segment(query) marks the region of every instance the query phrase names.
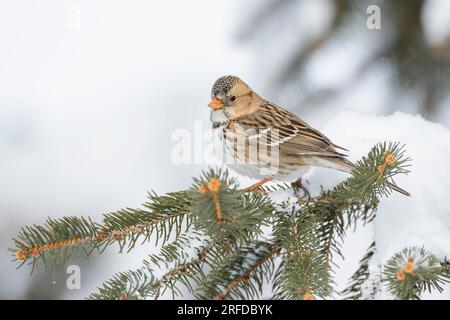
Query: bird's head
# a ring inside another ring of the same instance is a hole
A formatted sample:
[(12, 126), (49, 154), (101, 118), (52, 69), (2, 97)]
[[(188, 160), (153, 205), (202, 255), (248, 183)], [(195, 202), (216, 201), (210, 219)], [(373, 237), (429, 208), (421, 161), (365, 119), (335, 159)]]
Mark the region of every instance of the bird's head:
[(239, 78), (235, 76), (224, 76), (216, 80), (212, 88), (211, 95), (212, 100), (208, 105), (212, 110), (212, 122), (217, 121), (217, 122), (229, 120), (252, 112), (252, 104), (255, 94), (249, 86)]

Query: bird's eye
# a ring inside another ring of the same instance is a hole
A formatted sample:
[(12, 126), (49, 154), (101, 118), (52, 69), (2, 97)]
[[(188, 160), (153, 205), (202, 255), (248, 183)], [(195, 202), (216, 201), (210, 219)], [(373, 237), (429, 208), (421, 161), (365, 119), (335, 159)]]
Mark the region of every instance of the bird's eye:
[(235, 96), (231, 96), (230, 99), (231, 102), (236, 102), (237, 101), (237, 97)]

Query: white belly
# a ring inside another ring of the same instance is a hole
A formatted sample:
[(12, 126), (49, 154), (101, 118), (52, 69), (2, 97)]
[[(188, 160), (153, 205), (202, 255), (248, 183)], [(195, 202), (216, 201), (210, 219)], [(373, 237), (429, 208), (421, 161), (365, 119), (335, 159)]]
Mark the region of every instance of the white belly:
[(265, 172), (258, 167), (254, 165), (248, 164), (228, 164), (227, 167), (240, 175), (246, 176), (250, 178), (255, 179), (261, 180), (265, 178), (272, 178), (273, 180), (285, 182), (293, 182), (300, 178), (312, 168), (309, 166), (303, 166), (294, 171), (284, 174), (270, 170)]
[(293, 171), (285, 172), (278, 167), (279, 161), (272, 161), (269, 166), (267, 163), (249, 160), (245, 160), (236, 158), (233, 153), (233, 144), (229, 141), (225, 141), (223, 138), (223, 132), (221, 127), (214, 130), (214, 135), (216, 150), (215, 152), (218, 157), (219, 162), (238, 174), (254, 179), (260, 180), (266, 178), (271, 178), (277, 181), (293, 182), (309, 171), (310, 167), (308, 166), (302, 166)]

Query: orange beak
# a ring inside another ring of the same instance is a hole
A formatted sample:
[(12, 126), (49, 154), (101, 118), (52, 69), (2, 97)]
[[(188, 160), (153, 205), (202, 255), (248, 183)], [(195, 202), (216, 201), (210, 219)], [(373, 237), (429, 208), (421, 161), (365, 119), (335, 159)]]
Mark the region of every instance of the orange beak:
[(215, 98), (207, 105), (211, 108), (215, 110), (222, 108), (224, 104), (219, 99)]

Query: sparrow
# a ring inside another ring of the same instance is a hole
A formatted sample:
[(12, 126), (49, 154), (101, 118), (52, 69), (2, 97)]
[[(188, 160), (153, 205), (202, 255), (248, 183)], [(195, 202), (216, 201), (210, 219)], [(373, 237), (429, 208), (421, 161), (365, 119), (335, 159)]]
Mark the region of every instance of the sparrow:
[[(281, 181), (294, 181), (298, 179), (312, 167), (324, 167), (350, 173), (355, 169), (355, 165), (347, 159), (343, 152), (348, 150), (335, 144), (321, 132), (313, 128), (295, 114), (261, 97), (238, 77), (228, 75), (217, 79), (212, 88), (211, 95), (212, 100), (208, 105), (211, 109), (210, 119), (214, 133), (218, 136), (224, 154), (227, 158), (226, 163), (231, 169), (238, 173), (260, 181), (251, 186), (248, 190), (253, 190), (272, 180)], [(410, 194), (393, 183), (387, 182), (388, 187), (409, 197)]]

